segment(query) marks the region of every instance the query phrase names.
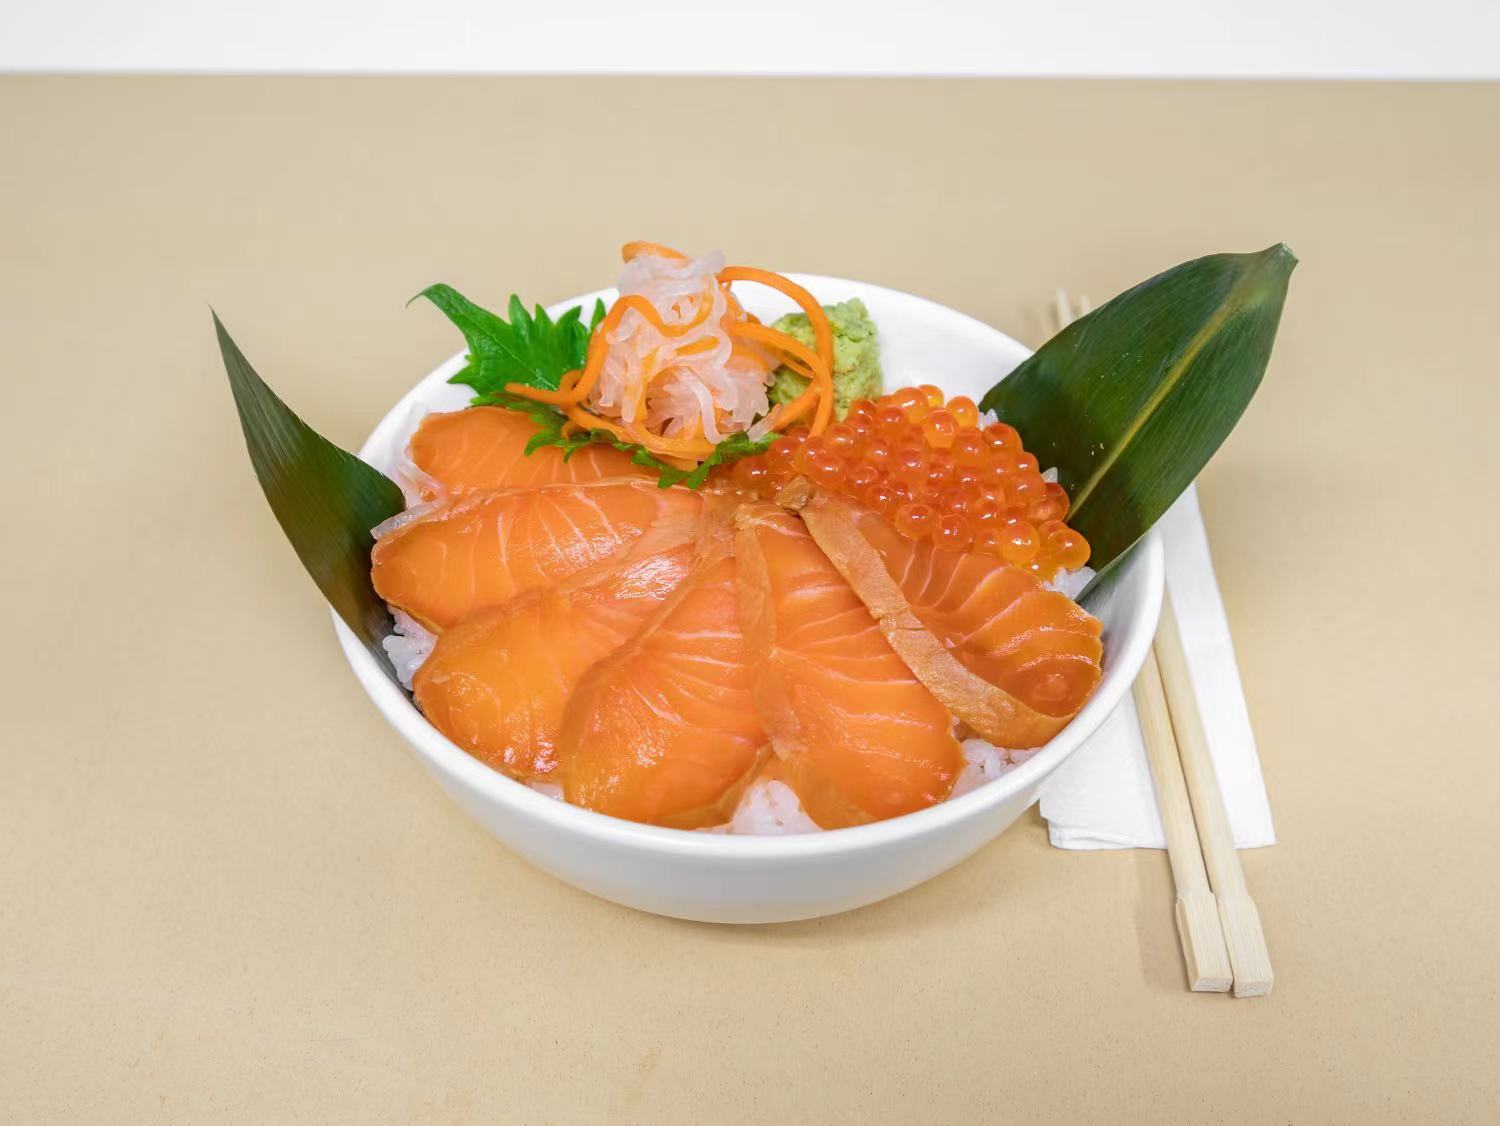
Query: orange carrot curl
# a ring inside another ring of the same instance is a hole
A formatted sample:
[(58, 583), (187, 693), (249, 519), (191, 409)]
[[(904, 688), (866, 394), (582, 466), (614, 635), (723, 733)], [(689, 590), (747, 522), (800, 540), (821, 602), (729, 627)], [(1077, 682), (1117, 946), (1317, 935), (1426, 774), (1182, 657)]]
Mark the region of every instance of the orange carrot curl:
[[(734, 360), (770, 370), (763, 353), (807, 379), (809, 387), (792, 402), (776, 407), (768, 420), (768, 430), (780, 430), (813, 410), (810, 433), (819, 435), (831, 421), (833, 404), (833, 330), (821, 305), (807, 290), (781, 275), (755, 267), (732, 266), (719, 271), (716, 277), (731, 310), (726, 318)], [(505, 389), (510, 394), (563, 407), (572, 427), (606, 430), (622, 441), (638, 443), (659, 458), (683, 468), (691, 468), (712, 452), (715, 445), (704, 436), (701, 420), (685, 434), (671, 436), (653, 433), (641, 426), (600, 415), (585, 404), (601, 377), (610, 346), (610, 339), (627, 311), (635, 311), (663, 337), (681, 337), (704, 322), (712, 305), (712, 293), (705, 294), (691, 322), (669, 326), (650, 302), (635, 294), (619, 298), (591, 335), (583, 369), (565, 374), (554, 391), (511, 382)], [(765, 285), (789, 297), (807, 314), (816, 344), (812, 350), (790, 335), (764, 325), (744, 310), (729, 288), (737, 280)], [(632, 241), (621, 249), (626, 263), (644, 254), (676, 261), (687, 261), (687, 256), (671, 248), (644, 241)], [(648, 387), (673, 369), (658, 364), (655, 350), (646, 357), (646, 374), (634, 399), (635, 417), (642, 416)], [(678, 356), (710, 349), (714, 345), (707, 339), (686, 346)]]

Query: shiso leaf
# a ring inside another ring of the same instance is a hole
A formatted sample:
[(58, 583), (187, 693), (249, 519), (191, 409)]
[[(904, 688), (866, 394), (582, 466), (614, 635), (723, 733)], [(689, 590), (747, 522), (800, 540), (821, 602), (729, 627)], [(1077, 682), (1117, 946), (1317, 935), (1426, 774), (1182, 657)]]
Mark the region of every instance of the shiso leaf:
[(658, 473), (658, 487), (665, 488), (678, 484), (691, 488), (702, 487), (713, 468), (768, 449), (773, 439), (771, 435), (758, 441), (751, 439), (746, 432), (737, 432), (722, 440), (706, 458), (692, 469), (683, 469), (663, 461), (639, 444), (624, 442), (605, 429), (579, 430), (564, 434), (563, 425), (568, 419), (547, 405), (509, 395), (484, 396), (479, 402), (511, 408), (530, 415), (539, 428), (527, 443), (525, 452), (529, 454), (547, 445), (561, 448), (565, 460), (581, 448), (594, 443), (609, 445), (632, 455), (632, 462)]
[(512, 295), (507, 308), (509, 321), (480, 307), (446, 284), (434, 284), (417, 295), (431, 301), (461, 330), (469, 347), (468, 362), (449, 382), (471, 386), (476, 392), (471, 404), (500, 406), (526, 413), (539, 427), (525, 448), (528, 454), (547, 445), (563, 449), (565, 458), (590, 443), (608, 444), (632, 454), (634, 463), (657, 472), (660, 488), (681, 484), (691, 488), (701, 487), (712, 468), (767, 449), (770, 441), (754, 442), (741, 433), (722, 441), (708, 457), (695, 468), (687, 471), (666, 463), (638, 444), (623, 442), (604, 429), (563, 431), (568, 418), (556, 407), (507, 392), (506, 385), (514, 383), (556, 391), (564, 375), (585, 365), (590, 336), (607, 312), (602, 300), (597, 301), (587, 324), (583, 323), (581, 306), (568, 309), (554, 321), (540, 305), (529, 315), (518, 296)]
[(551, 446), (561, 449), (565, 461), (580, 449), (595, 443), (609, 445), (631, 454), (634, 463), (657, 471), (660, 477), (659, 486), (665, 488), (686, 476), (688, 471), (680, 470), (660, 460), (638, 444), (624, 442), (605, 429), (575, 429), (565, 432), (564, 427), (569, 421), (566, 416), (551, 405), (503, 392), (475, 397), (472, 404), (499, 406), (528, 415), (538, 428), (525, 445), (524, 454), (529, 455), (541, 448)]
[(773, 439), (769, 436), (759, 440), (752, 439), (746, 431), (739, 431), (720, 441), (709, 455), (694, 469), (688, 471), (665, 466), (658, 485), (664, 488), (680, 483), (690, 488), (697, 488), (703, 485), (712, 469), (717, 466), (731, 463), (744, 457), (763, 452), (768, 449)]
[(1099, 578), (1157, 521), (1191, 482), (1233, 429), (1260, 383), (1270, 356), (1296, 257), (1283, 243), (1257, 253), (1213, 255), (1184, 263), (1134, 287), (1064, 328), (985, 395), (980, 405), (1017, 429), (1042, 466), (1054, 466), (1073, 503), (1067, 520), (1089, 540)]
[(343, 620), (377, 658), (379, 666), (395, 681), (394, 671), (380, 644), (391, 631), (391, 617), (370, 580), (371, 528), (404, 509), (404, 498), (398, 486), (372, 467), (322, 437), (293, 413), (257, 374), (214, 313), (214, 325), (252, 465), (271, 508), (306, 570)]
[(460, 329), (469, 347), (468, 364), (449, 381), (470, 386), (482, 397), (503, 393), (507, 384), (514, 383), (556, 391), (563, 375), (584, 366), (590, 334), (606, 312), (602, 301), (597, 301), (589, 324), (583, 324), (581, 306), (567, 310), (554, 321), (540, 305), (530, 315), (516, 294), (510, 297), (508, 308), (509, 321), (478, 306), (450, 286), (442, 283), (429, 286), (412, 299), (427, 298)]

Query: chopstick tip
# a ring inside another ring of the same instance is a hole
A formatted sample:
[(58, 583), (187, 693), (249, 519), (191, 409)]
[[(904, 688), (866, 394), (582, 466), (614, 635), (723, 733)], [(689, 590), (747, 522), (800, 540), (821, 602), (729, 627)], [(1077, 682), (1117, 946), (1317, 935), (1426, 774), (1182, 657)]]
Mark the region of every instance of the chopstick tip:
[(1210, 891), (1195, 891), (1181, 893), (1176, 900), (1176, 920), (1190, 987), (1193, 992), (1228, 992), (1233, 978), (1215, 897)]

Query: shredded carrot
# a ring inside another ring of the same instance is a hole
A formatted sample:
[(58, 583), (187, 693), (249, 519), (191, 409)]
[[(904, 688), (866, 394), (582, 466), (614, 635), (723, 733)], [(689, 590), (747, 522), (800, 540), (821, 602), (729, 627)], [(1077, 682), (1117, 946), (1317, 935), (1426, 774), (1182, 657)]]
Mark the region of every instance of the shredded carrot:
[[(777, 407), (768, 418), (769, 430), (779, 430), (814, 409), (810, 432), (819, 435), (830, 423), (833, 405), (833, 333), (825, 311), (807, 290), (781, 275), (755, 267), (733, 266), (718, 272), (717, 283), (727, 302), (723, 326), (731, 338), (730, 361), (767, 374), (778, 361), (808, 380), (808, 387), (792, 401)], [(560, 406), (568, 418), (563, 431), (602, 429), (622, 441), (638, 444), (668, 464), (690, 470), (716, 447), (704, 434), (702, 420), (695, 420), (685, 433), (671, 436), (652, 433), (636, 422), (627, 423), (598, 414), (583, 405), (601, 377), (613, 335), (627, 311), (635, 311), (657, 332), (669, 338), (681, 337), (702, 324), (713, 306), (711, 283), (691, 321), (676, 325), (667, 325), (659, 310), (642, 296), (626, 294), (614, 303), (589, 340), (583, 369), (564, 374), (556, 391), (510, 382), (505, 391), (517, 396)], [(793, 337), (767, 326), (746, 312), (730, 287), (736, 280), (766, 285), (790, 297), (807, 314), (816, 345), (812, 350)], [(632, 418), (642, 418), (650, 386), (673, 370), (672, 362), (659, 368), (657, 352), (651, 352), (644, 363), (644, 376), (634, 391)], [(645, 254), (677, 261), (687, 261), (687, 256), (669, 247), (645, 241), (631, 241), (621, 249), (626, 262)], [(673, 352), (674, 356), (687, 356), (713, 350), (713, 340), (702, 339)]]
[(784, 429), (798, 420), (817, 399), (815, 387), (811, 387), (789, 403), (776, 407), (768, 418), (766, 428), (768, 432), (775, 432)]
[[(699, 325), (707, 317), (708, 303), (690, 321), (680, 325), (667, 325), (648, 301), (636, 295), (626, 295), (617, 300), (591, 338), (585, 367), (581, 373), (567, 373), (556, 391), (515, 383), (507, 384), (506, 391), (519, 397), (560, 405), (582, 402), (593, 388), (602, 371), (605, 349), (600, 343), (617, 327), (625, 312), (634, 310), (663, 335), (674, 337), (683, 335)], [(691, 345), (683, 354), (691, 353)]]
[(782, 357), (788, 367), (808, 380), (808, 387), (792, 401), (777, 408), (770, 418), (768, 429), (774, 431), (783, 429), (798, 419), (820, 399), (820, 391), (811, 371), (791, 356)]
[(716, 345), (716, 341), (710, 337), (704, 337), (677, 350), (676, 355), (681, 356), (692, 355), (712, 350)]
[(744, 322), (730, 326), (729, 331), (731, 335), (748, 339), (766, 346), (772, 350), (794, 357), (810, 370), (829, 367), (821, 357), (791, 335), (765, 325)]
[(730, 359), (731, 364), (738, 362), (743, 366), (757, 370), (763, 373), (769, 372), (772, 366), (769, 360), (759, 351), (750, 347), (739, 341), (732, 341)]
[(678, 438), (655, 435), (645, 435), (650, 440), (641, 442), (654, 452), (685, 456), (695, 456), (701, 458), (713, 452), (714, 444), (703, 438)]
[(605, 359), (607, 334), (616, 326), (627, 307), (617, 302), (597, 327), (587, 349), (585, 368), (579, 373), (570, 372), (564, 375), (556, 391), (513, 382), (505, 385), (505, 392), (519, 397), (561, 406), (568, 406), (582, 401), (597, 381)]
[(663, 462), (679, 469), (691, 470), (713, 449), (710, 443), (698, 443), (701, 448), (693, 447), (688, 451), (692, 456), (684, 456), (673, 452), (674, 446), (661, 445), (665, 440), (642, 432), (633, 427), (622, 426), (609, 419), (586, 412), (575, 406), (568, 405), (565, 409), (568, 417), (563, 429), (565, 434), (581, 431), (604, 430), (622, 441), (640, 445), (648, 449)]
[(634, 240), (623, 245), (621, 253), (623, 261), (628, 262), (641, 255), (651, 255), (681, 261), (686, 261), (688, 256), (677, 250), (653, 242), (642, 240)]
[(677, 459), (691, 459), (685, 467), (689, 468), (714, 450), (713, 444), (704, 440), (670, 438), (645, 432), (634, 426), (620, 424), (613, 420), (587, 412), (576, 406), (570, 405), (565, 409), (569, 419), (583, 429), (602, 429), (622, 440), (640, 445), (664, 460)]
[(669, 325), (664, 322), (653, 305), (638, 295), (627, 295), (618, 299), (617, 304), (622, 304), (638, 313), (660, 333), (670, 338), (684, 335), (705, 321), (712, 303), (706, 301), (702, 303), (700, 309), (691, 320), (679, 325)]
[(623, 427), (611, 420), (585, 411), (576, 406), (570, 405), (565, 408), (568, 418), (582, 428), (587, 429), (602, 429), (623, 440), (632, 440)]
[(807, 290), (779, 274), (753, 267), (732, 266), (718, 272), (720, 280), (756, 282), (778, 290), (796, 302), (808, 316), (810, 325), (813, 330), (819, 356), (831, 373), (833, 366), (833, 343), (832, 328), (822, 307)]
[(763, 325), (746, 323), (732, 326), (730, 330), (733, 335), (744, 337), (766, 345), (799, 362), (811, 379), (810, 389), (815, 388), (819, 401), (810, 433), (819, 435), (829, 423), (833, 404), (833, 391), (831, 367), (820, 354), (815, 354), (794, 337)]

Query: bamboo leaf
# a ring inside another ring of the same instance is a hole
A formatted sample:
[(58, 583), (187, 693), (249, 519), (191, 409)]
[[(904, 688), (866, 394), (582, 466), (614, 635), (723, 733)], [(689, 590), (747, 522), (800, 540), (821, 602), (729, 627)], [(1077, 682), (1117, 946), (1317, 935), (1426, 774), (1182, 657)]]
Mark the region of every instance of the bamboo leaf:
[(323, 438), (299, 418), (265, 385), (214, 313), (215, 328), (252, 465), (275, 516), (309, 574), (343, 620), (378, 659), (379, 666), (395, 680), (391, 665), (381, 647), (381, 640), (391, 632), (391, 618), (370, 581), (371, 529), (405, 507), (401, 489), (377, 470)]
[(1295, 257), (1283, 243), (1258, 253), (1213, 255), (1184, 263), (1129, 290), (1065, 328), (988, 392), (980, 404), (1017, 428), (1042, 466), (1054, 466), (1073, 503), (1067, 521), (1087, 537), (1093, 549), (1091, 565), (1103, 573), (1151, 527), (1192, 481), (1234, 427), (1258, 387), (1270, 357)]

